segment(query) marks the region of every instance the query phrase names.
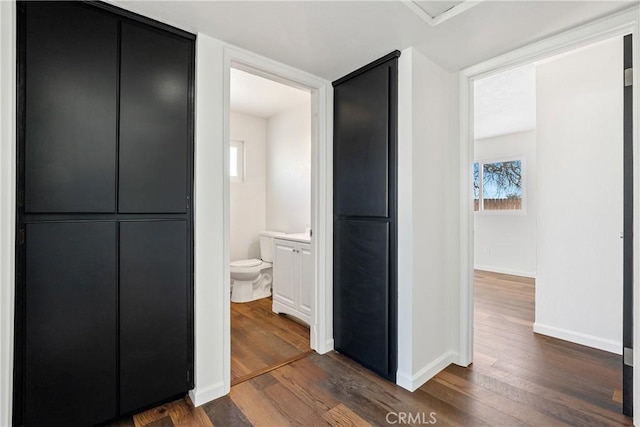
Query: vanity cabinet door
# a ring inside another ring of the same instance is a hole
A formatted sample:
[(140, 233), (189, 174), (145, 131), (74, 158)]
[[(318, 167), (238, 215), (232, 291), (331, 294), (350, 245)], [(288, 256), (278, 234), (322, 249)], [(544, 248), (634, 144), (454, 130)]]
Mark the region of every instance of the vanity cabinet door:
[(273, 266), (273, 311), (277, 313), (284, 313), (295, 317), (310, 325), (312, 316), (311, 316), (313, 292), (313, 269), (310, 245), (301, 242), (276, 239)]
[(275, 240), (275, 246), (273, 266), (273, 300), (295, 309), (296, 304), (295, 255), (296, 255), (294, 242)]

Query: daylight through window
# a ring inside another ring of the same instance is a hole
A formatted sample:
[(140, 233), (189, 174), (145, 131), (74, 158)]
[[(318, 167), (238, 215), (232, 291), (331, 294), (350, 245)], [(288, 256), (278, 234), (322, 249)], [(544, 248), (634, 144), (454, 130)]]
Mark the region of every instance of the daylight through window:
[(244, 141), (231, 141), (230, 146), (230, 176), (232, 182), (240, 182), (244, 180)]
[(474, 211), (517, 211), (523, 209), (523, 173), (522, 160), (508, 160), (510, 161), (490, 162), (482, 162), (474, 163), (473, 167)]

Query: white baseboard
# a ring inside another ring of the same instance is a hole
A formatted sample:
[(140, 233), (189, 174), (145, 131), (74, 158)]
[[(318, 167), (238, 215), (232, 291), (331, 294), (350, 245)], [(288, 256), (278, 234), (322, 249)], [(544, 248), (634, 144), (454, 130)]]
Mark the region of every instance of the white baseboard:
[(518, 276), (530, 278), (536, 278), (536, 273), (532, 272), (517, 270), (505, 268), (495, 267), (483, 265), (475, 265), (473, 269), (479, 270), (498, 273)]
[(189, 391), (189, 396), (194, 405), (196, 407), (224, 396), (228, 393), (225, 390), (224, 383), (221, 381), (206, 387), (200, 388), (196, 387), (192, 390)]
[(462, 367), (468, 367), (473, 361), (474, 360), (464, 358), (456, 351), (452, 351), (451, 356), (451, 362), (455, 364)]
[(324, 342), (322, 342), (322, 337), (317, 336), (317, 329), (314, 325), (311, 330), (315, 333), (311, 336), (315, 336), (315, 345), (311, 346), (314, 351), (319, 354), (326, 354), (334, 349), (334, 342), (333, 338), (328, 339)]
[(332, 338), (326, 340), (324, 348), (322, 349), (322, 353), (319, 352), (319, 354), (324, 354), (334, 350), (334, 339)]
[(421, 369), (413, 375), (409, 375), (398, 371), (396, 379), (396, 384), (412, 392), (413, 392), (448, 366), (453, 362), (454, 353), (450, 350), (445, 353)]
[(622, 353), (622, 342), (607, 339), (551, 326), (540, 324), (537, 321), (533, 326), (533, 331), (536, 333), (564, 340), (594, 348), (621, 355)]

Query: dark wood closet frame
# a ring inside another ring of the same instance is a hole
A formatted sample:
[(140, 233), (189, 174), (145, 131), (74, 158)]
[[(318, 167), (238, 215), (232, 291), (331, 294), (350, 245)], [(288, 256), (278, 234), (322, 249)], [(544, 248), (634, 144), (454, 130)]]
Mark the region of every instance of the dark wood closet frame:
[[(25, 228), (26, 224), (37, 221), (46, 221), (54, 223), (77, 222), (87, 219), (119, 222), (124, 221), (149, 220), (156, 221), (187, 220), (187, 264), (188, 268), (187, 313), (188, 360), (189, 388), (194, 388), (194, 225), (193, 216), (195, 99), (195, 62), (191, 62), (189, 71), (188, 96), (187, 196), (188, 200), (185, 214), (156, 214), (118, 213), (118, 198), (116, 197), (115, 213), (45, 213), (25, 214), (25, 161), (26, 103), (26, 0), (18, 0), (17, 5), (16, 76), (17, 80), (16, 95), (16, 194), (15, 291), (13, 399), (13, 425), (22, 425), (24, 416), (25, 362), (25, 333), (26, 241)], [(120, 71), (122, 50), (120, 30), (123, 22), (134, 25), (145, 24), (147, 29), (153, 29), (190, 41), (192, 58), (195, 58), (195, 45), (196, 35), (109, 4), (98, 1), (83, 1), (77, 2), (89, 7), (117, 15), (118, 23), (118, 67)], [(120, 127), (120, 101), (118, 96), (117, 110), (116, 157), (119, 151)], [(116, 332), (117, 368), (119, 373), (120, 330), (118, 321)], [(116, 196), (119, 188), (119, 162), (116, 161), (115, 182)], [(117, 386), (116, 397), (119, 413), (120, 387), (120, 379), (118, 374), (116, 381)], [(119, 260), (115, 270), (118, 278), (118, 288), (115, 295), (119, 296)], [(116, 319), (119, 319), (119, 304), (116, 304)], [(120, 73), (118, 73), (118, 92), (120, 92)], [(152, 407), (162, 402), (154, 402), (147, 407)], [(119, 226), (115, 238), (119, 240)]]

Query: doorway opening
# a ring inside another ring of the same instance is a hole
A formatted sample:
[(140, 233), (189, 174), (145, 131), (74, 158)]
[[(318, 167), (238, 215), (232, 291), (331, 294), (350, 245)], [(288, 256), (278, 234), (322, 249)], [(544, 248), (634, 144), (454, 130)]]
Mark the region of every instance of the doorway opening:
[(631, 296), (624, 296), (623, 265), (627, 252), (623, 251), (625, 215), (633, 213), (624, 208), (628, 194), (625, 182), (632, 153), (627, 151), (624, 133), (626, 116), (624, 75), (625, 55), (631, 53), (630, 40), (619, 35), (566, 52), (473, 79), (473, 165), (469, 173), (473, 186), (473, 330), (474, 367), (488, 372), (499, 369), (536, 384), (542, 384), (558, 396), (586, 391), (595, 404), (617, 416), (631, 402), (631, 395), (623, 395), (623, 301)]
[(311, 174), (312, 108), (311, 91), (286, 82), (274, 80), (231, 65), (230, 74), (229, 143), (229, 232), (230, 280), (230, 345), (231, 385), (237, 384), (304, 357), (311, 352), (310, 332), (313, 316), (313, 280), (314, 268), (311, 247)]

